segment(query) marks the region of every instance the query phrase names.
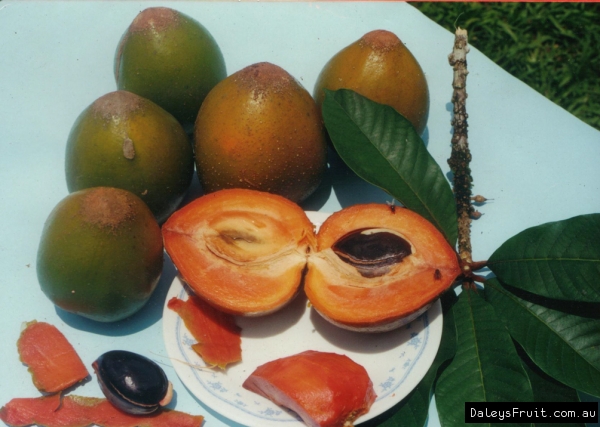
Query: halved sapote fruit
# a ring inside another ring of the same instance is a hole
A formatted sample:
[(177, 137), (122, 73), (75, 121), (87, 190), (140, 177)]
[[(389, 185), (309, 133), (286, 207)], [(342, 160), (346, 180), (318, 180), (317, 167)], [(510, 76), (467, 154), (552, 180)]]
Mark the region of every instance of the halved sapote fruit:
[(460, 272), (460, 268), (456, 254), (439, 231), (429, 222), (417, 214), (405, 208), (392, 208), (383, 204), (364, 204), (349, 207), (333, 214), (323, 223), (317, 236), (317, 251), (308, 258), (308, 270), (305, 280), (305, 291), (313, 307), (325, 318), (335, 324), (346, 329), (370, 332), (390, 330), (409, 322), (425, 311), (440, 294), (448, 289)]
[(297, 294), (306, 264), (307, 255), (314, 250), (316, 243), (313, 225), (298, 205), (281, 196), (249, 189), (226, 189), (202, 196), (174, 213), (162, 227), (165, 249), (178, 269), (182, 278), (197, 295), (223, 311), (236, 315), (260, 315), (272, 312), (284, 306)]
[(260, 315), (272, 312), (282, 307), (294, 297), (303, 278), (305, 291), (313, 307), (327, 320), (346, 329), (368, 332), (391, 330), (411, 321), (426, 310), (437, 297), (449, 288), (461, 271), (456, 253), (437, 229), (421, 216), (407, 209), (380, 204), (365, 204), (348, 207), (330, 216), (322, 225), (317, 235), (305, 212), (296, 204), (278, 195), (248, 189), (227, 189), (205, 195), (176, 212), (163, 226), (164, 245), (182, 277), (197, 295), (223, 311), (236, 315)]

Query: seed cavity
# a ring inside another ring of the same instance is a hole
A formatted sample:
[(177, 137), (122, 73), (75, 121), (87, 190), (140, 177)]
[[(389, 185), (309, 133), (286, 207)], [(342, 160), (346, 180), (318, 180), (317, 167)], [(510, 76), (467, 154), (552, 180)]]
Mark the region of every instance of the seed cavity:
[(219, 233), (219, 237), (228, 244), (234, 245), (242, 242), (251, 244), (254, 243), (259, 243), (262, 241), (255, 235), (250, 233), (243, 230), (224, 230)]
[(369, 278), (378, 277), (386, 274), (391, 270), (393, 266), (401, 262), (408, 256), (412, 254), (412, 251), (410, 243), (397, 234), (385, 229), (358, 229), (344, 236), (333, 245), (332, 249), (337, 256), (343, 261), (355, 267), (362, 276)]

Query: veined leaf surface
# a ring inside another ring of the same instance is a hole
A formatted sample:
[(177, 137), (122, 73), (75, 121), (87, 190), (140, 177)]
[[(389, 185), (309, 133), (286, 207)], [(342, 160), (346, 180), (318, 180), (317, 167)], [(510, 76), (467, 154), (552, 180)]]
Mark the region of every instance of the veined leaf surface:
[(590, 214), (574, 217), (566, 220), (548, 223), (527, 229), (509, 239), (494, 252), (488, 261), (489, 267), (501, 281), (514, 287), (547, 297), (556, 299), (591, 302), (600, 302), (600, 214)]
[(430, 221), (443, 233), (450, 244), (454, 247), (457, 239), (457, 217), (454, 197), (450, 185), (439, 166), (430, 154), (410, 122), (392, 107), (376, 103), (349, 89), (341, 89), (334, 92), (327, 90), (322, 109), (325, 124), (333, 144), (343, 161), (360, 177), (368, 182), (381, 188), (399, 201), (406, 207), (418, 213)]
[[(465, 416), (465, 402), (529, 402), (534, 400), (531, 386), (509, 334), (492, 307), (476, 291), (465, 289), (460, 293), (458, 303), (453, 307), (457, 337), (457, 351), (453, 360), (440, 376), (436, 386), (436, 404), (441, 423), (445, 427), (464, 426)], [(501, 426), (529, 426), (531, 423), (509, 423)], [(478, 425), (490, 426), (494, 423), (482, 423)]]
[[(530, 380), (534, 396), (535, 402), (573, 402), (575, 403), (580, 401), (578, 394), (576, 390), (561, 383), (546, 374), (538, 367), (531, 360), (522, 350), (518, 351), (521, 357), (522, 364)], [(534, 427), (585, 427), (585, 423), (568, 422), (562, 423), (557, 423), (555, 419), (552, 423), (535, 422)]]
[(506, 325), (511, 335), (523, 348), (536, 365), (553, 378), (575, 389), (600, 397), (600, 318), (583, 317), (549, 308), (523, 299), (508, 290), (496, 279), (489, 279), (485, 285), (486, 299), (490, 302)]

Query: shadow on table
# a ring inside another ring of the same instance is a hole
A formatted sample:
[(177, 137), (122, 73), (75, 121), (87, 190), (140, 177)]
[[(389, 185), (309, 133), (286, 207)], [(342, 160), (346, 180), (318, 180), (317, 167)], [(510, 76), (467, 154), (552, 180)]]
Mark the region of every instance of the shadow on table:
[[(314, 194), (301, 204), (305, 210), (318, 211), (326, 204), (333, 192), (342, 208), (361, 203), (392, 203), (393, 197), (378, 187), (367, 182), (361, 178), (349, 168), (335, 151), (330, 147), (328, 151), (328, 169), (321, 184)], [(429, 133), (427, 127), (421, 137), (426, 147), (429, 141)], [(396, 201), (397, 206), (401, 204)]]
[[(300, 204), (304, 210), (311, 211), (319, 211), (328, 201), (333, 193), (342, 207), (345, 207), (360, 203), (381, 203), (392, 202), (393, 198), (387, 193), (381, 189), (367, 182), (355, 174), (343, 161), (333, 149), (329, 146), (328, 153), (328, 167), (322, 181), (313, 194)], [(189, 190), (181, 205), (184, 206), (190, 202), (203, 195), (203, 192), (196, 173), (194, 173), (191, 185)], [(422, 136), (423, 143), (427, 146), (429, 139), (429, 133), (427, 127)]]
[(341, 207), (345, 207), (361, 203), (384, 203), (392, 201), (393, 197), (381, 189), (367, 182), (354, 173), (333, 150), (330, 150), (328, 157), (329, 166), (321, 184), (314, 194), (309, 197), (302, 205), (305, 210), (316, 211), (320, 210), (334, 193)]

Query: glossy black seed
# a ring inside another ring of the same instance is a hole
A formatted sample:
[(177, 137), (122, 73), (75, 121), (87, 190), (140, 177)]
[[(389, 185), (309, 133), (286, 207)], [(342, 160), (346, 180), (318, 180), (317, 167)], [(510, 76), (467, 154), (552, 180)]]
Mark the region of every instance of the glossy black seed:
[(398, 235), (388, 231), (375, 229), (360, 229), (347, 234), (335, 243), (332, 248), (334, 252), (345, 262), (357, 268), (360, 274), (366, 277), (377, 277), (385, 274), (390, 270), (392, 266), (402, 261), (405, 257), (409, 256), (412, 252), (410, 243)]
[(114, 350), (103, 354), (92, 364), (103, 392), (106, 397), (113, 405), (127, 413), (136, 414), (147, 414), (158, 410), (159, 402), (168, 394), (169, 382), (163, 370), (153, 361), (136, 353), (119, 350)]

